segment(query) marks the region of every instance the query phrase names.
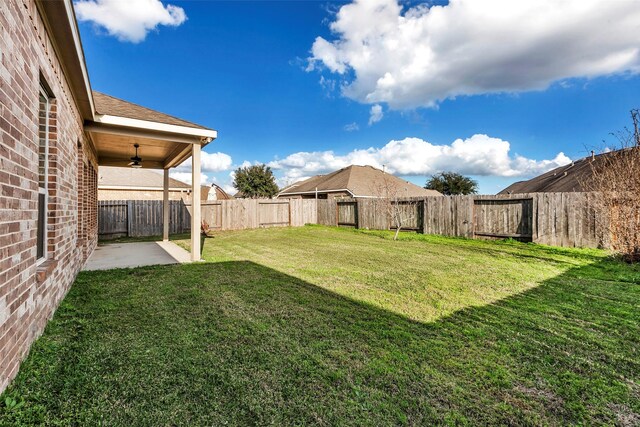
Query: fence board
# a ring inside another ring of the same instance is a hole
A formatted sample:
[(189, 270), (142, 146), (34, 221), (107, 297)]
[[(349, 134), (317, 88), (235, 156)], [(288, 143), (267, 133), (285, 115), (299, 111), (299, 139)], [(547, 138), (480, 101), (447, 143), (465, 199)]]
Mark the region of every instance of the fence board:
[(258, 226), (261, 227), (288, 226), (291, 222), (291, 203), (287, 201), (284, 202), (280, 201), (259, 201), (257, 205), (258, 207)]
[(474, 201), (475, 208), (473, 220), (474, 226), (473, 235), (485, 238), (504, 238), (508, 237), (515, 238), (526, 241), (532, 241), (533, 237), (532, 225), (533, 221), (533, 198), (518, 198), (502, 199), (479, 199)]
[(341, 200), (336, 202), (336, 209), (337, 225), (342, 226), (354, 227), (357, 228), (358, 226), (357, 203), (355, 200), (351, 200), (345, 201)]
[(390, 228), (390, 219), (388, 215), (389, 207), (389, 201), (385, 199), (375, 199), (357, 199), (358, 207), (358, 220), (359, 228), (370, 229), (376, 229), (385, 230)]
[[(98, 232), (101, 238), (114, 238), (124, 236), (141, 237), (146, 236), (161, 235), (163, 226), (162, 207), (162, 201), (152, 201), (123, 200), (119, 201), (98, 201)], [(170, 201), (169, 209), (170, 213), (170, 233), (175, 234), (190, 231), (190, 216), (184, 204), (180, 201)]]
[(100, 226), (99, 230), (99, 234), (122, 235), (128, 233), (127, 210), (127, 203), (124, 201), (99, 201), (98, 206), (98, 221)]
[(325, 225), (333, 226), (337, 225), (336, 211), (337, 203), (335, 199), (324, 199), (320, 200), (317, 200), (317, 220), (318, 224)]

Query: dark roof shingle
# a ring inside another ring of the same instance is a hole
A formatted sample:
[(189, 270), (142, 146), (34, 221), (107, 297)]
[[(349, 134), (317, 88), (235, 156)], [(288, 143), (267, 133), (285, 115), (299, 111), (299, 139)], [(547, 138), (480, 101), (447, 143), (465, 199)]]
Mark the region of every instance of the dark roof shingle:
[(390, 180), (391, 184), (403, 190), (406, 197), (416, 197), (435, 196), (442, 195), (438, 192), (433, 190), (428, 190), (371, 166), (364, 166), (352, 165), (325, 175), (318, 175), (296, 183), (287, 187), (281, 191), (280, 195), (291, 195), (303, 193), (309, 193), (317, 191), (322, 193), (348, 189), (355, 197), (377, 197), (376, 188), (381, 183), (383, 179)]
[(103, 115), (110, 115), (134, 119), (150, 121), (166, 124), (181, 126), (200, 129), (213, 130), (203, 126), (175, 117), (108, 95), (93, 90), (93, 96), (96, 112)]
[(544, 192), (581, 192), (590, 191), (587, 186), (595, 168), (604, 167), (608, 157), (617, 151), (600, 154), (583, 158), (552, 170), (529, 180), (516, 182), (499, 192), (498, 194), (514, 194)]

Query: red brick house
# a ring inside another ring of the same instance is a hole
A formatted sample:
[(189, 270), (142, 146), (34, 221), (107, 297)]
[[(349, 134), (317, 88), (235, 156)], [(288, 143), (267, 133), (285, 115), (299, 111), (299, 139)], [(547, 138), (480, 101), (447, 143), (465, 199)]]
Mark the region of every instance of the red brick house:
[[(200, 188), (200, 149), (217, 137), (216, 131), (115, 98), (92, 91), (71, 0), (2, 0), (0, 4), (0, 393), (16, 374), (33, 341), (39, 336), (97, 243), (97, 191), (98, 169), (101, 165), (122, 166), (132, 165), (164, 170), (164, 196), (168, 198), (168, 170), (192, 156), (193, 164), (193, 188)], [(193, 229), (200, 230), (200, 191), (196, 191), (194, 201)], [(192, 237), (192, 259), (199, 259), (200, 238), (197, 232)], [(134, 144), (139, 145), (141, 162), (132, 161)], [(168, 220), (165, 220), (165, 238), (168, 238)]]

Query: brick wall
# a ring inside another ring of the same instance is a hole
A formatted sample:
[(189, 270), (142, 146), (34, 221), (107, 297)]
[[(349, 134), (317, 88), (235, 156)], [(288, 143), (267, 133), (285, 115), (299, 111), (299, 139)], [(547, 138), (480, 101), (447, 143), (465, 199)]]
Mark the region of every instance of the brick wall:
[[(82, 131), (82, 121), (33, 0), (2, 0), (0, 4), (0, 392), (4, 389), (15, 375), (32, 342), (38, 337), (71, 285), (77, 273), (97, 243), (97, 168), (95, 155)], [(38, 125), (39, 91), (41, 80), (48, 86), (53, 97), (49, 118), (49, 166), (47, 228), (47, 260), (41, 265), (36, 262), (38, 198)]]

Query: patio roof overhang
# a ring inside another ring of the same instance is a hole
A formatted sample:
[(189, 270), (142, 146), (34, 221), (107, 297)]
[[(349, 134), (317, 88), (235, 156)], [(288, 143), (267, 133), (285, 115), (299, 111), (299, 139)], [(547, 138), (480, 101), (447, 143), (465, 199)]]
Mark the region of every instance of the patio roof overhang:
[(193, 144), (197, 144), (203, 147), (217, 138), (217, 131), (208, 129), (196, 128), (109, 115), (96, 115), (93, 121), (86, 121), (84, 128), (96, 151), (99, 166), (115, 166), (128, 167), (131, 158), (135, 153), (134, 145), (139, 144), (138, 154), (143, 160), (141, 164), (143, 168), (166, 169), (178, 166), (192, 155)]

